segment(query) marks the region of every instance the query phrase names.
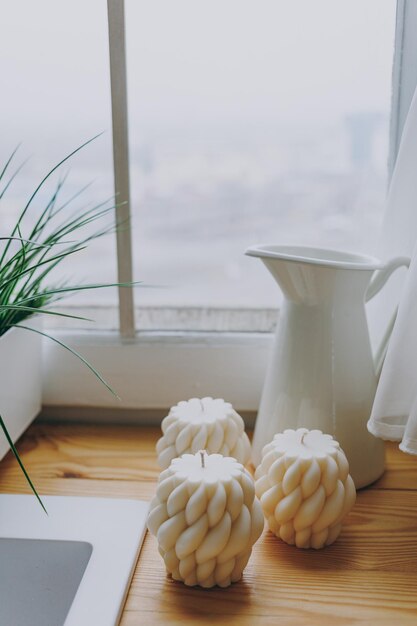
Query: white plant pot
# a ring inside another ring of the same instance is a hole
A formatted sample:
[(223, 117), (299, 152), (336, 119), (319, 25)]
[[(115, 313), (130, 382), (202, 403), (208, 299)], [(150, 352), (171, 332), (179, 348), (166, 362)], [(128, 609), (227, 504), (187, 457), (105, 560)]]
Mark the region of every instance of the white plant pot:
[[(21, 329), (12, 328), (0, 337), (0, 412), (14, 443), (38, 414), (41, 408), (41, 353), (42, 345), (41, 336), (35, 333)], [(0, 459), (2, 459), (9, 450), (9, 444), (0, 428)], [(31, 320), (31, 325), (35, 326)], [(40, 323), (36, 321), (36, 326)]]

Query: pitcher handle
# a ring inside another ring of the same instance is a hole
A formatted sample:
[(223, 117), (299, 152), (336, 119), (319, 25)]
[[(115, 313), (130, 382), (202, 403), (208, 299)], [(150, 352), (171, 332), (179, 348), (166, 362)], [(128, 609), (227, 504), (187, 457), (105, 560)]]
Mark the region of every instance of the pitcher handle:
[[(394, 271), (401, 267), (409, 267), (411, 260), (409, 257), (394, 257), (393, 259), (389, 260), (385, 266), (374, 274), (365, 296), (365, 301), (367, 302), (373, 298), (384, 286)], [(398, 310), (397, 306), (390, 320), (381, 341), (375, 356), (375, 368), (377, 379), (379, 377), (385, 357), (389, 341), (395, 322)]]

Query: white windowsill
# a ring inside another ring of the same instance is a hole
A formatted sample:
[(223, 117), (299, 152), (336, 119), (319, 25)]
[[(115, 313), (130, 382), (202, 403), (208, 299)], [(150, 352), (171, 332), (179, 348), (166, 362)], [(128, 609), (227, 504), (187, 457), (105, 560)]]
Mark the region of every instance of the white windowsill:
[(46, 415), (51, 414), (52, 407), (62, 408), (60, 418), (71, 417), (70, 407), (80, 407), (79, 420), (88, 419), (88, 409), (95, 407), (96, 421), (100, 421), (99, 409), (103, 407), (103, 421), (108, 421), (114, 408), (115, 422), (123, 410), (134, 409), (137, 421), (149, 422), (149, 410), (166, 409), (181, 400), (193, 397), (213, 396), (225, 398), (241, 411), (257, 411), (273, 335), (267, 333), (210, 333), (144, 332), (139, 334), (136, 339), (128, 342), (121, 340), (117, 332), (60, 332), (54, 331), (54, 335), (78, 351), (93, 364), (120, 396), (120, 400), (115, 399), (83, 364), (62, 348), (48, 340), (44, 340), (43, 376), (43, 400)]

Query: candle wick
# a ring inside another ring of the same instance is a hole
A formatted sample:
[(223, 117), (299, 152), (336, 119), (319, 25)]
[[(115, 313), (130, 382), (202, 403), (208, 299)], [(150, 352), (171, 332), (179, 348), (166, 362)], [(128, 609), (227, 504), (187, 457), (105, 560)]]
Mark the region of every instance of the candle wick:
[(204, 468), (205, 468), (205, 457), (206, 451), (204, 450), (200, 450), (199, 453), (201, 457), (201, 467)]
[(301, 437), (300, 444), (304, 444), (304, 437), (306, 436), (307, 432), (303, 432)]
[(199, 399), (201, 410), (203, 413), (204, 411), (204, 407), (203, 403), (201, 399)]

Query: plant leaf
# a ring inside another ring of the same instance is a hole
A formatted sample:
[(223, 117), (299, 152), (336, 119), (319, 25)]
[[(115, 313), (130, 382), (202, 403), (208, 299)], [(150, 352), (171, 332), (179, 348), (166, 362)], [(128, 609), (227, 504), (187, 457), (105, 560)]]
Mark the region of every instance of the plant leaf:
[(17, 304), (4, 305), (0, 304), (0, 310), (12, 310), (28, 312), (32, 315), (37, 314), (42, 314), (51, 315), (70, 318), (79, 320), (84, 321), (91, 321), (89, 322), (95, 321), (89, 318), (64, 313), (35, 307), (30, 307), (24, 306)]
[(119, 396), (92, 365), (78, 352), (63, 342), (56, 338), (43, 331), (22, 325), (23, 324), (17, 324), (12, 327), (20, 328), (37, 333), (53, 341), (71, 353), (84, 363), (90, 370), (98, 379), (112, 394), (116, 399), (120, 400)]
[(16, 236), (12, 237), (8, 236), (10, 237), (0, 237), (0, 240), (9, 240), (7, 241), (13, 240), (20, 241), (20, 242), (32, 244), (38, 248), (49, 248), (52, 246), (49, 244), (39, 244), (38, 242), (20, 237), (16, 237)]
[(24, 298), (19, 300), (20, 303), (24, 303), (29, 302), (39, 297), (60, 294), (70, 293), (85, 290), (89, 290), (112, 287), (125, 287), (130, 288), (142, 284), (141, 281), (133, 281), (135, 282), (121, 283), (100, 283), (94, 284), (76, 285), (58, 288), (54, 289), (50, 289), (43, 291), (38, 294)]
[(0, 426), (17, 461), (30, 487), (40, 504), (45, 513), (48, 515), (48, 513), (41, 499), (26, 470), (24, 465), (10, 436), (6, 426), (3, 419), (0, 414)]

